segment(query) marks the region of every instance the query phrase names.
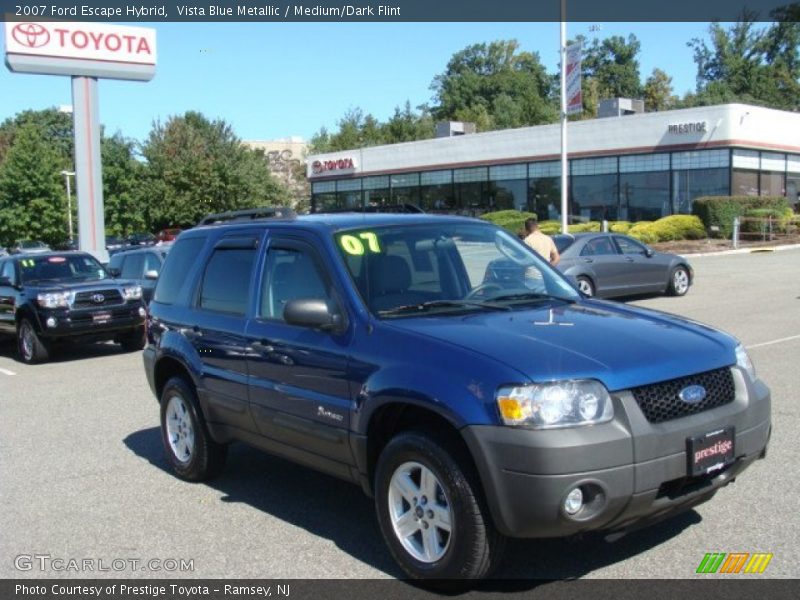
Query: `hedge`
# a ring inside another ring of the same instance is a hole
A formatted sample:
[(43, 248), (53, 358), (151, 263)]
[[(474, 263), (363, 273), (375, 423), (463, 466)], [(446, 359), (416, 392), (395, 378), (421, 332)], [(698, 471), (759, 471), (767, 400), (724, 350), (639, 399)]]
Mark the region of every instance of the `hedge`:
[(524, 230), (524, 222), (529, 218), (538, 218), (535, 213), (512, 210), (504, 210), (484, 214), (480, 218), (488, 221), (506, 229), (512, 234), (517, 235)]
[(735, 217), (744, 215), (747, 211), (755, 209), (772, 209), (784, 212), (789, 206), (786, 197), (730, 196), (713, 196), (697, 198), (693, 203), (693, 213), (701, 219), (706, 229), (712, 234), (712, 227), (719, 227), (718, 236), (726, 238), (731, 237), (733, 228), (733, 221)]

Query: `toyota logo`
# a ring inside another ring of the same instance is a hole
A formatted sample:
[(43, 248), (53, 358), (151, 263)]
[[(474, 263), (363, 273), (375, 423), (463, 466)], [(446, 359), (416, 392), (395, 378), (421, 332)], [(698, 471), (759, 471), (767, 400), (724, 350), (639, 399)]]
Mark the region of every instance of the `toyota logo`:
[(12, 28), (12, 36), (19, 44), (31, 48), (38, 48), (46, 45), (50, 40), (50, 32), (44, 27), (37, 23), (21, 23)]
[(679, 392), (679, 399), (686, 403), (693, 405), (702, 402), (706, 397), (707, 393), (705, 387), (698, 385), (690, 385)]
[(103, 294), (97, 293), (91, 297), (91, 298), (93, 302), (97, 304), (101, 304), (105, 301), (105, 297)]

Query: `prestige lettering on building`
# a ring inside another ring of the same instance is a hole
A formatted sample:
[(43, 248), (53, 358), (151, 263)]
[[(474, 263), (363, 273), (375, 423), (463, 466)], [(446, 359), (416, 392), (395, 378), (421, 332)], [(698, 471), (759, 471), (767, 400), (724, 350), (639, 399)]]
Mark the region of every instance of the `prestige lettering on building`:
[(707, 133), (707, 124), (706, 120), (701, 122), (675, 124), (668, 124), (668, 133), (674, 134)]
[(147, 65), (156, 65), (156, 43), (155, 30), (146, 28), (111, 25), (102, 23), (46, 22), (5, 22), (6, 51), (7, 55), (21, 55)]

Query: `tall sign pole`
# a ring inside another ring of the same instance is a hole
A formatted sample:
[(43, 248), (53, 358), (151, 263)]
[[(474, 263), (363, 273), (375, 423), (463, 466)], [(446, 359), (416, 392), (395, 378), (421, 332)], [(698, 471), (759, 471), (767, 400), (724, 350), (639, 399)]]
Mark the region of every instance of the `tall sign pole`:
[(55, 22), (22, 22), (6, 21), (5, 26), (5, 63), (12, 72), (68, 76), (72, 77), (73, 120), (75, 155), (76, 190), (78, 206), (79, 249), (92, 253), (103, 262), (109, 259), (106, 251), (98, 103), (98, 79), (105, 78), (140, 81), (149, 81), (155, 75), (156, 57), (156, 34), (155, 29), (114, 25), (101, 23)]
[(562, 234), (568, 233), (568, 173), (567, 150), (567, 102), (566, 79), (567, 72), (566, 31), (566, 0), (561, 0), (560, 46), (560, 80), (561, 84), (560, 105), (561, 129), (561, 223)]

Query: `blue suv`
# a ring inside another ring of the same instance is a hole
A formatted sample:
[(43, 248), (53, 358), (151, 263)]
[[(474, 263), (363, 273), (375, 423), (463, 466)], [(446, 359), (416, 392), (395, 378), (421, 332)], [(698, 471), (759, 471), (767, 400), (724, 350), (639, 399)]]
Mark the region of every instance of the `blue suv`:
[[(674, 315), (583, 297), (572, 284), (515, 237), (488, 223), (466, 218), (422, 215), (340, 214), (290, 218), (233, 220), (184, 232), (167, 257), (150, 306), (144, 364), (149, 383), (160, 405), (162, 440), (168, 458), (177, 476), (195, 482), (218, 475), (225, 461), (227, 443), (240, 441), (360, 485), (375, 501), (377, 519), (390, 552), (410, 577), (436, 580), (484, 578), (498, 564), (507, 537), (554, 537), (592, 530), (621, 531), (678, 513), (706, 501), (765, 453), (771, 429), (769, 389), (759, 380), (744, 349), (731, 336)], [(511, 261), (520, 268), (499, 271), (495, 265)]]

